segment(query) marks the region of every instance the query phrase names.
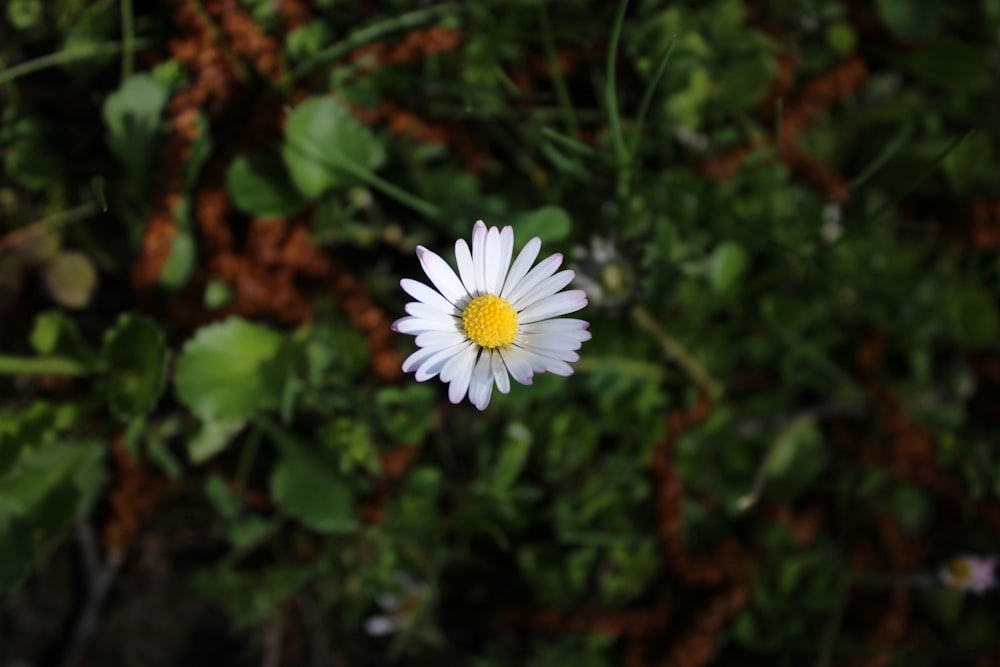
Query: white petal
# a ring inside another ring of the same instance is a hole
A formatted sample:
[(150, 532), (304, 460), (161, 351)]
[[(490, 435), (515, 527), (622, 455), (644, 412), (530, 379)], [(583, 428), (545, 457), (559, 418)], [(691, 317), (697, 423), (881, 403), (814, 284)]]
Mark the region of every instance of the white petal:
[[(538, 332), (521, 330), (515, 340), (515, 344), (527, 347), (538, 346), (547, 348), (557, 346), (563, 349), (579, 349), (582, 343), (591, 339), (591, 334), (585, 330), (580, 330), (561, 332)], [(544, 341), (541, 345), (538, 341)]]
[(513, 303), (518, 301), (532, 290), (543, 281), (553, 275), (561, 263), (563, 258), (559, 252), (542, 261), (537, 265), (513, 288), (509, 292), (505, 297), (509, 302)]
[(461, 366), (465, 363), (471, 364), (476, 359), (476, 351), (477, 345), (471, 341), (467, 341), (457, 353), (445, 364), (440, 373), (440, 377), (441, 381), (447, 383), (452, 381), (460, 371)]
[(553, 295), (531, 306), (518, 314), (519, 322), (524, 323), (531, 323), (536, 321), (560, 316), (580, 310), (587, 305), (586, 293), (581, 290), (573, 290)]
[(480, 410), (484, 410), (488, 405), (491, 397), (493, 385), (493, 377), (489, 355), (485, 354), (481, 354), (473, 370), (469, 388), (469, 400)]
[(474, 266), (471, 252), (467, 243), (464, 239), (458, 239), (455, 245), (455, 255), (460, 277), (463, 285), (469, 294), (473, 294), (476, 290)]
[(508, 298), (508, 294), (515, 288), (521, 280), (527, 274), (538, 254), (541, 246), (541, 241), (539, 237), (535, 237), (528, 241), (515, 260), (506, 279), (500, 294), (503, 298)]
[(578, 332), (588, 334), (581, 340), (590, 340), (590, 332), (586, 331), (589, 326), (589, 322), (580, 319), (570, 318), (558, 318), (545, 320), (523, 325), (521, 328), (524, 332), (538, 333), (547, 332)]
[(415, 340), (418, 347), (451, 347), (465, 343), (468, 340), (463, 333), (456, 331), (428, 331), (417, 336)]
[(574, 371), (570, 365), (560, 360), (553, 360), (549, 359), (545, 371), (553, 374), (565, 377), (572, 375)]
[(549, 372), (563, 376), (567, 376), (573, 374), (573, 369), (563, 360), (550, 356), (544, 351), (525, 349), (522, 348), (528, 361), (535, 372)]
[(429, 319), (413, 316), (401, 318), (393, 323), (392, 329), (397, 332), (410, 335), (417, 335), (424, 332), (435, 331), (443, 332), (452, 331), (457, 331), (454, 322), (449, 322), (439, 319)]
[(513, 252), (514, 240), (514, 232), (512, 227), (508, 225), (502, 228), (500, 235), (500, 272), (498, 280), (492, 292), (499, 295), (505, 283)]
[(548, 359), (555, 359), (568, 362), (575, 362), (579, 360), (579, 355), (574, 349), (564, 348), (547, 348), (531, 346), (527, 348), (530, 352), (538, 356)]
[(406, 373), (410, 372), (422, 364), (427, 359), (439, 351), (437, 348), (420, 348), (414, 352), (403, 362), (402, 369)]
[(509, 393), (510, 389), (509, 374), (501, 356), (497, 350), (491, 351), (491, 367), (494, 381), (499, 391), (504, 394)]
[(582, 341), (578, 338), (566, 333), (559, 332), (557, 333), (522, 333), (517, 337), (516, 344), (529, 349), (562, 350), (578, 350), (582, 345)]
[(484, 280), (484, 291), (490, 293), (494, 293), (495, 287), (501, 276), (501, 246), (499, 229), (496, 227), (490, 227), (487, 234), (485, 249), (485, 260), (483, 272)]
[(422, 246), (417, 246), (417, 254), (425, 273), (435, 286), (447, 300), (455, 305), (469, 294), (463, 284), (454, 271), (443, 258)]
[(517, 382), (524, 385), (531, 385), (533, 380), (533, 369), (524, 350), (515, 346), (511, 346), (499, 352), (504, 362), (507, 369)]
[(423, 382), (432, 378), (438, 374), (451, 357), (460, 351), (460, 346), (453, 346), (444, 348), (435, 348), (435, 353), (421, 365), (417, 369), (414, 376), (417, 382)]
[(476, 358), (475, 349), (469, 353), (461, 355), (462, 363), (449, 385), (449, 399), (452, 404), (458, 404), (465, 396), (469, 387)]
[(413, 279), (405, 278), (400, 281), (402, 289), (419, 301), (432, 307), (446, 315), (453, 315), (456, 311), (455, 306), (439, 293), (430, 287)]
[(418, 301), (408, 302), (405, 307), (406, 312), (410, 315), (424, 319), (440, 321), (443, 324), (448, 323), (457, 328), (459, 320), (453, 308), (453, 312), (448, 314), (444, 314), (435, 307)]
[(543, 281), (528, 293), (524, 295), (516, 302), (511, 302), (511, 305), (519, 312), (534, 304), (542, 299), (557, 293), (569, 284), (573, 279), (575, 275), (574, 271), (568, 269), (557, 273)]
[(478, 220), (474, 225), (472, 241), (472, 256), (475, 284), (475, 292), (480, 294), (485, 293), (484, 271), (485, 265), (485, 251), (487, 235), (487, 230), (485, 224), (482, 220)]

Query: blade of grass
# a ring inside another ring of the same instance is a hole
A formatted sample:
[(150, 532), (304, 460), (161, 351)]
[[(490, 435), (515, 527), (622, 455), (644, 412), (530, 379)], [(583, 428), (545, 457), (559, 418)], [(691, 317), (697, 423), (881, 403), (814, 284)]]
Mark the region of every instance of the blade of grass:
[(611, 138), (617, 160), (622, 165), (626, 164), (627, 155), (618, 107), (616, 77), (618, 48), (626, 12), (629, 0), (621, 0), (617, 11), (612, 29), (606, 64), (605, 103), (610, 129)]
[(94, 175), (91, 180), (91, 190), (102, 212), (108, 212), (108, 206), (105, 188), (105, 182), (103, 177), (99, 175)]
[(344, 171), (400, 203), (411, 208), (430, 220), (438, 223), (442, 216), (441, 210), (435, 205), (412, 194), (377, 175), (369, 169), (356, 161), (342, 154), (328, 154), (321, 157), (317, 155), (315, 150), (306, 149), (300, 145), (293, 145), (294, 149), (301, 154), (319, 162), (329, 169)]
[(779, 195), (779, 188), (782, 170), (781, 149), (781, 142), (783, 119), (783, 100), (779, 98), (775, 102), (774, 136), (773, 140), (774, 154), (773, 168), (771, 171), (771, 191), (768, 198), (768, 218), (773, 225), (775, 221), (774, 212), (777, 208), (776, 201)]
[(577, 153), (601, 159), (603, 155), (591, 147), (573, 138), (567, 136), (547, 127), (541, 128), (544, 136), (563, 147)]
[(0, 375), (18, 375), (22, 374), (41, 375), (87, 375), (95, 372), (95, 367), (71, 359), (52, 357), (24, 357), (8, 355), (0, 355)]
[(391, 33), (415, 27), (436, 18), (461, 9), (460, 3), (448, 3), (417, 10), (358, 29), (342, 40), (319, 52), (293, 70), (289, 79), (296, 81), (312, 72), (317, 67), (329, 63), (361, 46)]
[(943, 160), (956, 149), (970, 136), (974, 133), (976, 129), (971, 129), (951, 142), (918, 176), (892, 198), (880, 207), (864, 221), (865, 225), (872, 223), (882, 216), (886, 211), (896, 205), (911, 192), (915, 189), (935, 171)]
[(547, 7), (546, 0), (539, 0), (538, 5), (541, 18), (543, 41), (546, 54), (551, 72), (552, 79), (559, 105), (564, 115), (567, 128), (571, 137), (575, 139), (579, 139), (579, 125), (566, 83), (559, 65), (553, 39), (551, 22)]
[[(0, 85), (13, 81), (18, 78), (52, 67), (87, 59), (107, 55), (114, 55), (120, 53), (126, 48), (124, 42), (108, 42), (100, 44), (93, 44), (73, 46), (54, 53), (30, 60), (0, 71)], [(152, 45), (152, 40), (146, 39), (135, 39), (130, 48), (134, 50), (146, 48)]]
[(20, 228), (0, 237), (0, 253), (6, 250), (47, 234), (55, 232), (62, 228), (85, 220), (98, 211), (98, 204), (94, 202), (86, 202), (68, 210), (60, 211), (23, 226)]
[(133, 73), (134, 67), (134, 46), (135, 40), (134, 17), (133, 5), (131, 0), (120, 0), (121, 26), (123, 50), (122, 49), (121, 77), (123, 80), (129, 77)]
[(666, 353), (673, 358), (695, 384), (707, 395), (711, 397), (718, 397), (722, 395), (723, 388), (709, 373), (699, 360), (694, 356), (677, 340), (667, 333), (653, 317), (642, 306), (635, 306), (631, 311), (632, 320), (642, 329), (654, 337)]
[(634, 161), (641, 138), (645, 118), (647, 114), (656, 90), (664, 74), (677, 37), (672, 37), (670, 42), (662, 57), (655, 73), (645, 91), (634, 120), (635, 127), (633, 134), (633, 141), (629, 151), (630, 159)]
[(856, 176), (849, 183), (849, 189), (853, 190), (864, 184), (899, 152), (912, 137), (915, 125), (911, 122), (902, 126), (889, 142), (874, 159)]

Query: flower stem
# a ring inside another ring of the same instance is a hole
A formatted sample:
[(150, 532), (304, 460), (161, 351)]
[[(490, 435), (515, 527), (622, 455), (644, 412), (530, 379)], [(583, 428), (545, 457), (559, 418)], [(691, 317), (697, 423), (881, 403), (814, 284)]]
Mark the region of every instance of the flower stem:
[(659, 343), (666, 353), (674, 359), (701, 390), (711, 397), (718, 397), (722, 391), (721, 385), (713, 379), (701, 363), (678, 341), (667, 333), (651, 315), (641, 306), (635, 306), (631, 312), (632, 318), (640, 327), (652, 335)]

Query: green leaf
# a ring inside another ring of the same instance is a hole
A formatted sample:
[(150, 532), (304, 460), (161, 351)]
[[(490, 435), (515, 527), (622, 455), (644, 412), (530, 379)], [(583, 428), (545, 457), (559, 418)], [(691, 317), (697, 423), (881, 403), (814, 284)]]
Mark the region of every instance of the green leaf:
[(314, 97), (305, 101), (289, 115), (284, 128), (285, 138), (282, 153), (293, 183), (307, 199), (316, 199), (326, 191), (334, 188), (343, 189), (362, 182), (356, 175), (358, 171), (375, 171), (384, 161), (384, 151), (369, 130), (350, 114), (346, 107), (330, 97)]
[(187, 449), (190, 461), (195, 464), (204, 462), (222, 451), (231, 443), (233, 439), (243, 428), (245, 424), (245, 420), (220, 420), (218, 421), (202, 421), (198, 429), (189, 439), (187, 443)]
[(272, 151), (256, 151), (241, 155), (234, 159), (227, 170), (226, 177), (228, 189), (237, 208), (248, 214), (263, 217), (283, 217), (292, 215), (301, 209), (305, 203), (304, 199), (291, 181), (287, 168), (279, 155)]
[(922, 533), (929, 523), (934, 513), (934, 504), (924, 491), (917, 485), (899, 483), (891, 489), (886, 500), (886, 504), (897, 517), (905, 530), (912, 535), (917, 535)]
[(990, 61), (985, 47), (956, 41), (942, 41), (927, 43), (917, 50), (907, 54), (902, 58), (902, 62), (913, 74), (927, 82), (967, 94), (987, 83), (989, 79)]
[(59, 154), (53, 149), (50, 137), (52, 130), (47, 123), (36, 117), (23, 117), (10, 124), (10, 128), (4, 128), (5, 133), (9, 133), (9, 144), (2, 153), (5, 174), (18, 183), (29, 189), (38, 190), (59, 183), (63, 178), (65, 166)]
[(988, 186), (990, 178), (996, 176), (991, 167), (995, 162), (992, 139), (986, 132), (972, 134), (959, 147), (947, 154), (941, 163), (941, 167), (951, 186), (957, 194), (967, 196), (972, 194), (979, 188), (984, 188)]
[(195, 266), (197, 249), (193, 235), (188, 230), (180, 229), (173, 238), (170, 252), (159, 277), (159, 283), (169, 289), (178, 289), (186, 283)]
[(749, 262), (746, 252), (740, 244), (732, 241), (726, 241), (716, 247), (709, 261), (709, 280), (714, 290), (718, 293), (724, 293), (737, 282)]
[(76, 321), (61, 311), (50, 310), (41, 313), (36, 317), (30, 337), (30, 342), (35, 351), (42, 356), (50, 356), (66, 358), (88, 363), (94, 360), (96, 355), (84, 342), (77, 326)]
[(967, 347), (975, 347), (985, 345), (995, 341), (1000, 325), (1000, 319), (994, 299), (985, 289), (977, 285), (968, 285), (955, 291), (949, 300), (947, 314), (952, 334), (960, 345)]
[(36, 400), (27, 407), (15, 412), (0, 412), (0, 476), (10, 469), (20, 457), (33, 449), (52, 442), (60, 430), (65, 429), (78, 418), (78, 411), (75, 405), (71, 403), (56, 406), (41, 400)]
[(207, 283), (203, 295), (203, 302), (206, 308), (212, 310), (216, 310), (222, 308), (232, 302), (234, 295), (234, 291), (232, 287), (224, 281), (217, 277), (211, 277)]
[(169, 96), (169, 90), (165, 84), (148, 74), (136, 74), (124, 80), (118, 90), (108, 96), (104, 102), (103, 115), (107, 131), (107, 142), (110, 149), (120, 160), (127, 176), (129, 191), (136, 201), (144, 201), (148, 193), (152, 167), (161, 129), (163, 111)]
[(518, 245), (522, 245), (529, 239), (538, 236), (544, 243), (562, 241), (568, 237), (571, 230), (571, 220), (568, 214), (563, 208), (556, 206), (547, 206), (519, 215), (511, 223), (514, 228)]
[(4, 557), (0, 559), (0, 589), (8, 589), (17, 584), (30, 568), (47, 542), (57, 538), (67, 529), (74, 519), (82, 514), (92, 502), (101, 483), (101, 459), (104, 449), (99, 443), (52, 443), (42, 447), (24, 448), (20, 460), (0, 478), (0, 544), (4, 545)]
[(286, 454), (273, 471), (270, 484), (272, 497), (282, 510), (308, 527), (321, 532), (342, 532), (352, 530), (357, 524), (352, 490), (340, 476), (318, 463), (299, 456)]
[(237, 317), (201, 328), (185, 346), (177, 361), (174, 380), (178, 398), (199, 417), (206, 421), (246, 419), (261, 409), (277, 407), (287, 377), (287, 361), (284, 336), (266, 327), (249, 323)]
[(335, 41), (336, 35), (328, 23), (315, 20), (293, 30), (286, 36), (285, 47), (291, 60), (298, 62), (308, 59)]
[(527, 461), (532, 444), (532, 433), (526, 425), (520, 422), (512, 422), (508, 427), (503, 445), (500, 449), (490, 482), (492, 491), (501, 495), (505, 495), (520, 473)]
[(143, 417), (153, 409), (163, 391), (169, 355), (163, 335), (158, 326), (149, 318), (126, 312), (120, 316), (114, 326), (106, 332), (102, 352), (102, 360), (106, 368), (107, 396), (112, 413), (123, 420)]
[(770, 494), (787, 499), (795, 496), (807, 488), (826, 465), (828, 455), (825, 449), (821, 433), (812, 420), (808, 418), (800, 418), (793, 422), (779, 434), (772, 446), (766, 462), (767, 490)]
[(925, 40), (933, 38), (937, 32), (947, 4), (938, 0), (922, 0), (918, 3), (911, 0), (876, 0), (876, 7), (886, 25), (899, 38), (910, 40)]
[(759, 102), (767, 91), (773, 80), (776, 66), (773, 58), (770, 54), (762, 53), (755, 56), (735, 61), (722, 71), (715, 97), (723, 110), (737, 110), (746, 109)]
[(7, 8), (7, 18), (11, 26), (18, 30), (27, 30), (36, 26), (41, 20), (44, 14), (44, 9), (41, 0), (12, 0)]

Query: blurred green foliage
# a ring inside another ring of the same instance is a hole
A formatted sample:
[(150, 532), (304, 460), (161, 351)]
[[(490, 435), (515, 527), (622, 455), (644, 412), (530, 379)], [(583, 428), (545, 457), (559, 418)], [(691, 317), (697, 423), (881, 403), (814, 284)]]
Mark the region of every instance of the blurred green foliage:
[[(995, 600), (944, 588), (937, 569), (958, 554), (1000, 552), (1000, 457), (996, 445), (1000, 371), (1000, 187), (997, 67), (1000, 3), (819, 0), (583, 3), (536, 0), (464, 3), (207, 0), (154, 3), (15, 0), (7, 4), (0, 30), (0, 584), (0, 642), (6, 659), (33, 662), (63, 643), (100, 664), (177, 664), (213, 653), (191, 637), (219, 636), (231, 663), (508, 665), (718, 664), (979, 664), (997, 651)], [(439, 383), (416, 384), (397, 370), (412, 343), (387, 334), (406, 301), (399, 278), (422, 278), (413, 250), (420, 243), (446, 255), (478, 218), (515, 228), (517, 246), (538, 235), (545, 254), (562, 252), (589, 294), (591, 332), (572, 378), (545, 376), (494, 399), (487, 413), (450, 403)], [(119, 638), (136, 631), (134, 607), (170, 620), (177, 633), (145, 639), (161, 649), (152, 657)], [(42, 623), (38, 612), (52, 596), (70, 599)], [(75, 625), (86, 644), (64, 641)]]

